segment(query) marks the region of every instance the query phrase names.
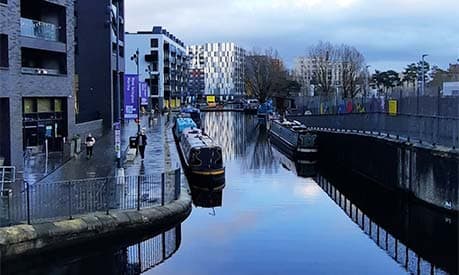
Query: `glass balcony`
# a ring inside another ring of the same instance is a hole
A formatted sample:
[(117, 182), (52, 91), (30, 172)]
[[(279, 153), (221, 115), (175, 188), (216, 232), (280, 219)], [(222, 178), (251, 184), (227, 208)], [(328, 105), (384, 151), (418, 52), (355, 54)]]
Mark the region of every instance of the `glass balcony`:
[(44, 22), (29, 19), (25, 18), (21, 18), (21, 35), (23, 36), (41, 39), (53, 41), (58, 41), (59, 36), (58, 33), (58, 28), (56, 25)]
[(46, 75), (61, 75), (61, 73), (59, 70), (55, 69), (34, 68), (29, 67), (23, 67), (22, 66), (21, 71), (23, 74), (27, 74)]

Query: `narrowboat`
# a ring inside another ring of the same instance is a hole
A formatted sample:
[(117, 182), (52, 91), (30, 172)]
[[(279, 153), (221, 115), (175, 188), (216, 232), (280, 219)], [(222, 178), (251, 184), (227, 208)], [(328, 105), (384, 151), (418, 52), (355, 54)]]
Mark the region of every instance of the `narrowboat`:
[(181, 113), (183, 117), (190, 117), (196, 124), (198, 128), (200, 128), (202, 127), (201, 114), (200, 109), (190, 106), (187, 107), (182, 109), (181, 112)]
[(176, 117), (175, 120), (174, 124), (172, 128), (175, 140), (178, 141), (180, 140), (182, 133), (185, 129), (190, 128), (197, 128), (195, 121), (188, 117), (183, 117), (180, 115)]
[(270, 115), (274, 114), (273, 113), (272, 101), (270, 99), (262, 104), (259, 105), (257, 111), (257, 117), (259, 122), (266, 123), (268, 120)]
[(259, 106), (259, 101), (256, 99), (245, 99), (247, 100), (243, 100), (243, 107), (244, 113), (249, 114), (256, 114)]
[(180, 137), (177, 141), (180, 155), (184, 165), (184, 169), (186, 172), (191, 185), (197, 186), (201, 188), (210, 189), (214, 189), (223, 188), (225, 184), (225, 169), (223, 163), (223, 155), (221, 147), (214, 143), (212, 139), (197, 128), (185, 128), (182, 132)]
[(279, 120), (271, 120), (269, 132), (272, 142), (283, 152), (291, 158), (295, 160), (316, 160), (318, 152), (316, 138), (317, 140), (317, 135), (309, 130), (308, 128), (297, 121), (291, 121), (283, 120), (282, 122)]

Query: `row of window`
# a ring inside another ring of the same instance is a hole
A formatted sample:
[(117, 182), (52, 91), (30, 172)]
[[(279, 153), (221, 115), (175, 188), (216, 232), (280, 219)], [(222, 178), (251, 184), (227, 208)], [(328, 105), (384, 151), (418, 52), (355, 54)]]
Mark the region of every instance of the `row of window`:
[(0, 67), (9, 67), (9, 63), (8, 44), (8, 35), (4, 34), (0, 34)]

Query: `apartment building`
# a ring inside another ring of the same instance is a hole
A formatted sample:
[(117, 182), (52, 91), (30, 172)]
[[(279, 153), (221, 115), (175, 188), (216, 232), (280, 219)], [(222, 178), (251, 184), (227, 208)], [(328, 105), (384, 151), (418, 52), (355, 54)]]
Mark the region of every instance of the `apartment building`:
[(95, 131), (100, 132), (100, 128), (109, 129), (120, 119), (121, 93), (124, 87), (123, 83), (125, 62), (124, 20), (124, 0), (75, 0), (75, 60), (76, 74), (75, 78), (76, 120), (83, 132)]
[(207, 95), (232, 96), (236, 95), (240, 96), (244, 94), (245, 90), (244, 79), (244, 74), (245, 58), (246, 54), (245, 50), (233, 43), (229, 42), (227, 43), (209, 43), (202, 45), (194, 45), (187, 47), (187, 51), (190, 61), (190, 80), (194, 80), (194, 74), (195, 70), (204, 70), (204, 93)]
[[(138, 60), (139, 64), (139, 81), (147, 83), (149, 88), (150, 106), (157, 106), (161, 109), (165, 107), (169, 108), (174, 106), (176, 101), (180, 101), (186, 96), (187, 92), (188, 63), (185, 45), (180, 39), (160, 26), (156, 26), (150, 31), (140, 31), (136, 33), (126, 33), (126, 56), (133, 56), (138, 51), (139, 56)], [(135, 60), (131, 60), (126, 63), (126, 74), (137, 74), (137, 65)]]
[(4, 165), (14, 165), (20, 172), (24, 166), (23, 151), (43, 152), (47, 142), (49, 151), (63, 151), (63, 140), (72, 136), (75, 124), (73, 87), (74, 88), (74, 11), (73, 0), (0, 0), (0, 158), (4, 159)]
[[(308, 57), (298, 57), (295, 61), (293, 72), (294, 79), (300, 83), (302, 87), (302, 94), (306, 95), (315, 96), (314, 92), (316, 84), (316, 79), (318, 71), (318, 65), (316, 61)], [(328, 79), (332, 85), (338, 88), (342, 85), (342, 64), (338, 62), (334, 63), (330, 63), (327, 68), (328, 74)]]

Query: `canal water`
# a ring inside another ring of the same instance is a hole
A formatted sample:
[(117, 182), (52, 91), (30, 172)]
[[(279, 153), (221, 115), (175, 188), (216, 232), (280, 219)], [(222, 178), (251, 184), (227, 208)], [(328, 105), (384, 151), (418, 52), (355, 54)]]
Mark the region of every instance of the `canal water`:
[(127, 236), (124, 243), (97, 246), (79, 254), (58, 262), (41, 263), (30, 267), (31, 274), (190, 274), (431, 274), (457, 274), (457, 257), (458, 231), (457, 217), (453, 214), (439, 212), (402, 195), (388, 191), (371, 182), (335, 167), (330, 167), (323, 163), (312, 165), (293, 162), (281, 154), (270, 142), (266, 128), (259, 124), (255, 117), (237, 113), (206, 113), (204, 119), (205, 131), (223, 146), (226, 170), (226, 187), (220, 192), (209, 193), (193, 192), (194, 208), (188, 219), (163, 233), (152, 236)]

